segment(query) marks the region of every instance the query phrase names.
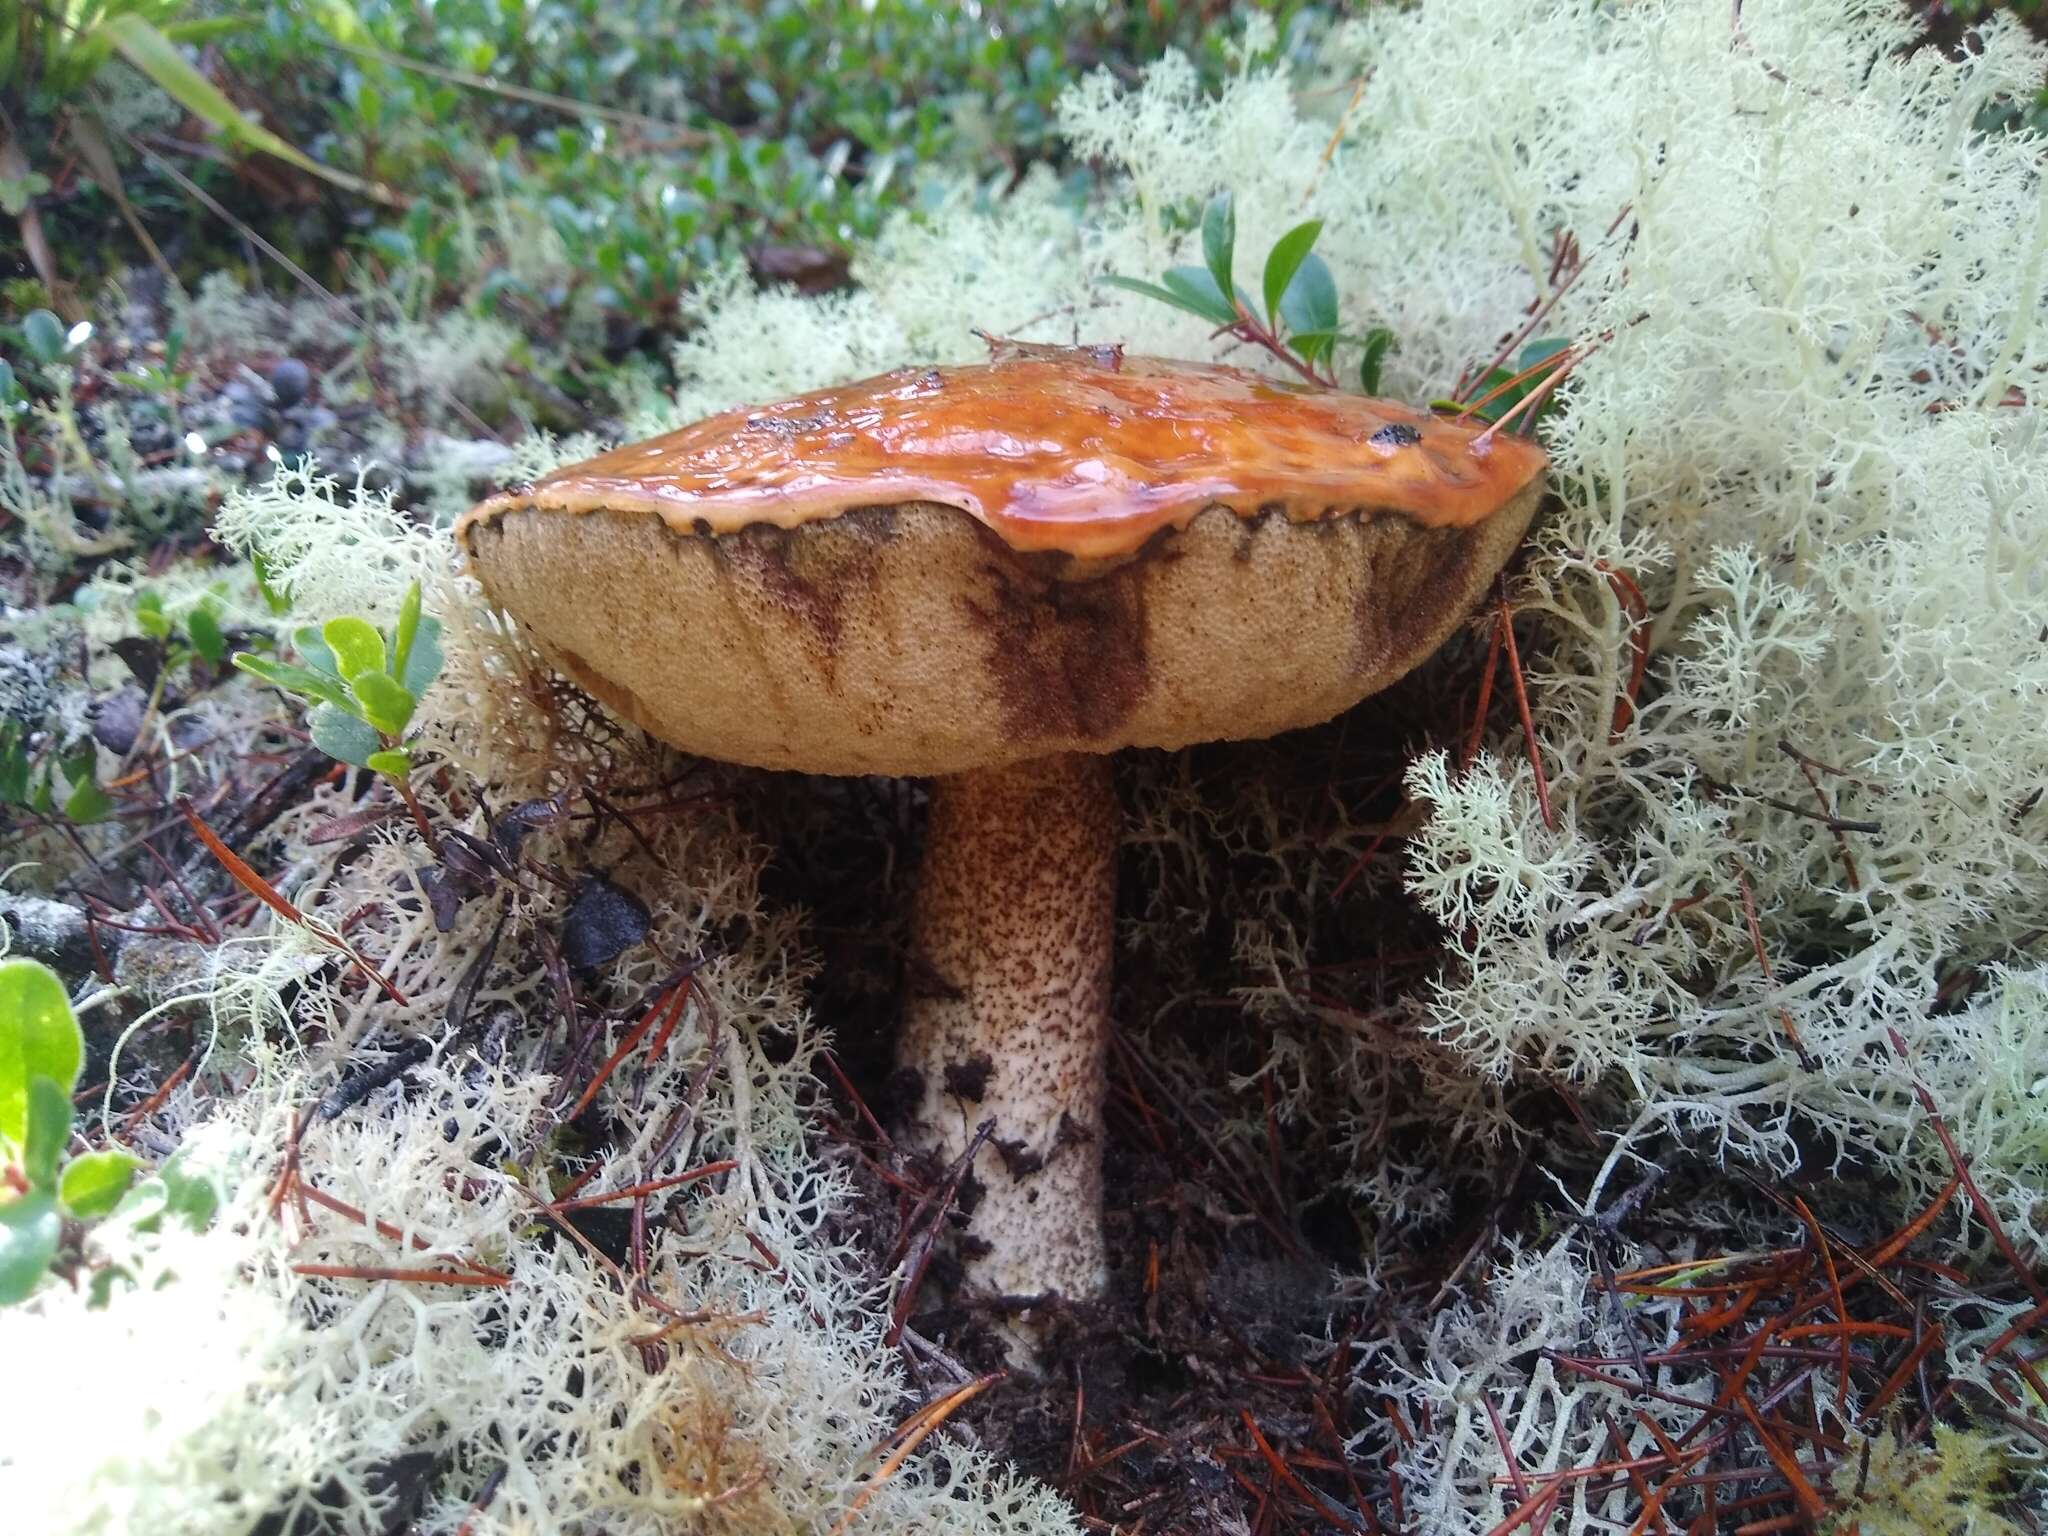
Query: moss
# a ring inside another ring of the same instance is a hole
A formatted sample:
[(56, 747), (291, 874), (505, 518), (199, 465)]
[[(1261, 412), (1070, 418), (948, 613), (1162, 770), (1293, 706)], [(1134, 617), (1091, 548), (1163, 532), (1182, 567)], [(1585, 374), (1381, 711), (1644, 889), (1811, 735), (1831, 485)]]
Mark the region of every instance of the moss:
[(1931, 1448), (1901, 1443), (1889, 1432), (1851, 1443), (1831, 1483), (1842, 1505), (1821, 1524), (1822, 1536), (2020, 1536), (2024, 1528), (1999, 1511), (2016, 1491), (2015, 1475), (2003, 1446), (1986, 1435), (1937, 1424)]

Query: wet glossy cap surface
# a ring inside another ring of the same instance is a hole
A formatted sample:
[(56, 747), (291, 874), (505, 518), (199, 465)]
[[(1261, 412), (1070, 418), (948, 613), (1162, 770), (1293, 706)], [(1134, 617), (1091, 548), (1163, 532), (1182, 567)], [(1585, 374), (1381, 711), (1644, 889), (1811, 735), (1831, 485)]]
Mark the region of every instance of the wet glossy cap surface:
[(1278, 511), (1297, 523), (1357, 512), (1392, 512), (1426, 527), (1467, 527), (1484, 519), (1541, 476), (1545, 459), (1535, 446), (1393, 402), (1291, 385), (1232, 368), (1123, 356), (1115, 348), (1076, 348), (970, 366), (913, 368), (767, 405), (734, 410), (554, 472), (529, 489), (488, 501), (467, 515), (464, 527), (517, 509), (656, 513), (678, 533), (726, 534), (761, 523), (788, 530), (863, 507), (925, 502), (955, 507), (981, 522), (1013, 549), (1096, 560), (1129, 555), (1164, 527), (1182, 528), (1205, 506), (1226, 506), (1245, 517)]

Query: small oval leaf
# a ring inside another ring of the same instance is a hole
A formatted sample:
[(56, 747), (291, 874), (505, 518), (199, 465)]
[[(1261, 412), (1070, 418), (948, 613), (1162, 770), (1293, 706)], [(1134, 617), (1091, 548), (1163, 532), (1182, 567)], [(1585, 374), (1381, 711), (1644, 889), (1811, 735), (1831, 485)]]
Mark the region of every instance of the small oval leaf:
[(1398, 346), (1392, 332), (1384, 327), (1373, 327), (1364, 339), (1359, 371), (1361, 390), (1368, 395), (1379, 395), (1382, 385), (1382, 370), (1386, 356)]
[(1268, 255), (1263, 274), (1263, 296), (1269, 325), (1276, 324), (1281, 300), (1304, 260), (1310, 252), (1324, 224), (1319, 218), (1298, 225), (1286, 232), (1274, 245)]
[(37, 1075), (30, 1079), (27, 1100), (27, 1114), (22, 1156), (22, 1168), (32, 1187), (45, 1188), (54, 1184), (58, 1164), (71, 1131), (73, 1112), (67, 1090), (48, 1077)]
[(39, 361), (49, 364), (59, 361), (65, 353), (65, 332), (61, 320), (49, 309), (37, 309), (30, 312), (20, 323), (26, 345)]
[(1208, 311), (1167, 288), (1140, 280), (1111, 275), (1100, 279), (1104, 284), (1121, 288), (1144, 295), (1204, 319), (1214, 318)]
[(1315, 332), (1336, 331), (1338, 324), (1338, 300), (1334, 279), (1326, 263), (1312, 252), (1306, 252), (1280, 299), (1279, 310), (1289, 329), (1296, 332)]
[(330, 675), (307, 668), (274, 661), (245, 652), (236, 652), (232, 659), (236, 667), (274, 686), (312, 701), (344, 704), (347, 692)]
[(308, 727), (313, 743), (330, 757), (356, 767), (367, 766), (369, 757), (383, 746), (376, 730), (368, 723), (330, 703), (322, 703), (308, 716)]
[(1212, 274), (1205, 267), (1179, 266), (1168, 270), (1163, 275), (1164, 285), (1179, 298), (1183, 307), (1215, 325), (1223, 326), (1233, 324), (1237, 318), (1234, 302), (1225, 296), (1227, 291), (1218, 287)]
[(335, 661), (340, 677), (352, 680), (362, 673), (382, 673), (385, 668), (385, 648), (383, 638), (373, 626), (360, 617), (347, 616), (328, 620), (321, 628), (321, 636)]
[(209, 663), (218, 664), (225, 653), (225, 638), (215, 611), (210, 605), (203, 605), (194, 609), (187, 615), (185, 623), (186, 631), (194, 650)]
[(59, 1199), (72, 1216), (82, 1220), (98, 1219), (112, 1211), (127, 1189), (136, 1170), (142, 1166), (138, 1159), (118, 1148), (85, 1153), (65, 1165), (59, 1186)]
[(292, 632), (293, 645), (307, 665), (315, 670), (326, 674), (337, 681), (341, 679), (339, 664), (317, 626), (301, 626)]
[(395, 630), (389, 671), (394, 678), (403, 678), (420, 623), (422, 603), (421, 584), (416, 580), (409, 585), (404, 596)]
[(272, 569), (260, 551), (253, 551), (249, 557), (255, 584), (267, 608), (273, 616), (282, 616), (289, 612), (290, 602), (288, 594), (276, 583)]
[(399, 681), (416, 700), (424, 695), (427, 689), (439, 674), (443, 665), (443, 653), (439, 642), (442, 626), (439, 620), (430, 616), (422, 616), (399, 676)]
[(1236, 226), (1233, 194), (1227, 190), (1215, 195), (1205, 209), (1202, 226), (1202, 232), (1205, 263), (1219, 293), (1226, 295), (1234, 293), (1233, 267)]
[(382, 670), (357, 674), (350, 685), (368, 722), (384, 735), (395, 736), (402, 734), (410, 720), (416, 702), (410, 692), (394, 678)]
[(105, 819), (114, 810), (114, 803), (110, 795), (95, 781), (89, 778), (75, 785), (62, 803), (62, 811), (67, 820), (76, 825), (90, 825)]
[(61, 981), (49, 967), (26, 958), (0, 962), (0, 1137), (18, 1147), (26, 1141), (29, 1082), (34, 1076), (49, 1079), (68, 1097), (83, 1063), (83, 1037)]
[(57, 1250), (62, 1218), (53, 1193), (38, 1189), (0, 1207), (0, 1306), (11, 1305), (25, 1299), (44, 1275)]

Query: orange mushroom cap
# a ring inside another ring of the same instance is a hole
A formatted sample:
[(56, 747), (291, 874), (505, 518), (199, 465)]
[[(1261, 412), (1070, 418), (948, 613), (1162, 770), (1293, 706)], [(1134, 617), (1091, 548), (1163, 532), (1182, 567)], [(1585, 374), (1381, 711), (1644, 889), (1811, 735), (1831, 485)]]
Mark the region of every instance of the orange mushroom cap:
[(1123, 356), (1116, 348), (1085, 348), (1013, 357), (983, 365), (911, 368), (761, 406), (737, 409), (556, 471), (526, 490), (493, 499), (470, 512), (463, 527), (511, 508), (658, 513), (677, 532), (728, 534), (753, 523), (791, 529), (859, 507), (923, 501), (953, 506), (978, 519), (1014, 549), (1096, 561), (1131, 554), (1163, 527), (1183, 527), (1203, 507), (1225, 504), (1244, 516), (1279, 509), (1292, 521), (1313, 521), (1365, 508), (1401, 514), (1426, 527), (1461, 527), (1483, 520), (1542, 473), (1542, 451), (1522, 440), (1396, 403), (1278, 381), (1234, 368)]

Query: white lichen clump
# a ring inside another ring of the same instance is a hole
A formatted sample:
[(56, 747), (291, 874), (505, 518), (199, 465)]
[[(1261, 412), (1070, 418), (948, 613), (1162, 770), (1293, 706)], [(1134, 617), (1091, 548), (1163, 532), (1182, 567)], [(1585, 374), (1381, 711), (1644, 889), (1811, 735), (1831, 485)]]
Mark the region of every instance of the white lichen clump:
[[(228, 1203), (208, 1232), (137, 1233), (118, 1221), (94, 1233), (94, 1256), (127, 1269), (105, 1312), (59, 1285), (0, 1317), (0, 1347), (76, 1410), (54, 1412), (49, 1395), (12, 1394), (0, 1423), (0, 1483), (38, 1531), (244, 1532), (266, 1514), (373, 1530), (408, 1497), (419, 1531), (791, 1532), (825, 1530), (861, 1502), (868, 1529), (1043, 1536), (1075, 1529), (1065, 1503), (962, 1442), (936, 1442), (890, 1477), (878, 1475), (906, 1400), (900, 1355), (882, 1342), (890, 1297), (846, 1233), (847, 1170), (817, 1161), (808, 1108), (824, 1037), (803, 1010), (803, 954), (793, 914), (764, 912), (755, 885), (762, 853), (727, 808), (645, 819), (649, 846), (616, 826), (594, 838), (574, 819), (534, 827), (524, 851), (565, 867), (607, 869), (647, 904), (650, 933), (586, 984), (606, 1010), (575, 1082), (521, 1064), (562, 1055), (555, 996), (533, 933), (559, 931), (566, 893), (525, 880), (464, 902), (442, 932), (420, 883), (431, 867), (411, 840), (382, 831), (345, 857), (321, 829), (354, 805), (345, 790), (322, 790), (281, 817), (265, 875), (325, 932), (341, 932), (405, 1001), (333, 977), (280, 994), (321, 966), (322, 946), (291, 924), (195, 958), (181, 997), (210, 1007), (220, 1035), (203, 1089), (180, 1087), (138, 1132), (145, 1146), (211, 1144)], [(522, 657), (450, 583), (434, 587), (447, 619), (448, 669), (425, 701), (422, 738), (500, 811), (589, 744), (547, 743)], [(425, 545), (380, 498), (297, 476), (238, 500), (223, 528), (262, 545), (313, 616), (328, 604), (381, 614), (420, 567)], [(598, 1161), (553, 1150), (570, 1103), (680, 955), (705, 957), (661, 1053), (629, 1062), (602, 1092), (621, 1132)], [(708, 1173), (650, 1197), (643, 1280), (549, 1221), (542, 1207), (576, 1173), (586, 1198), (707, 1167)], [(431, 1048), (403, 1077), (328, 1115), (315, 1111), (342, 1066), (361, 1073), (413, 1039)], [(98, 1437), (87, 1398), (122, 1380), (125, 1420)], [(618, 766), (656, 782), (673, 765), (644, 749), (621, 748)], [(424, 775), (420, 791), (445, 820), (450, 810)]]
[[(1519, 737), (1415, 761), (1406, 785), (1430, 812), (1383, 861), (1448, 938), (1450, 960), (1367, 1015), (1333, 1011), (1300, 987), (1312, 907), (1333, 894), (1298, 875), (1316, 840), (1252, 788), (1222, 816), (1161, 765), (1142, 770), (1131, 832), (1160, 878), (1131, 940), (1158, 949), (1213, 899), (1231, 906), (1246, 1007), (1270, 1025), (1279, 1114), (1316, 1121), (1389, 1238), (1443, 1214), (1448, 1164), (1411, 1148), (1502, 1145), (1512, 1088), (1562, 1084), (1601, 1122), (1607, 1161), (1567, 1198), (1591, 1216), (1670, 1145), (1767, 1172), (1846, 1160), (1898, 1169), (1902, 1215), (1950, 1175), (1914, 1087), (1928, 1091), (2017, 1244), (2048, 1243), (2048, 962), (2033, 958), (2048, 897), (2048, 512), (2048, 204), (2037, 137), (1977, 127), (1987, 109), (2038, 89), (2048, 57), (2017, 27), (1993, 18), (1960, 59), (1919, 48), (1903, 9), (1838, 0), (1749, 7), (1685, 0), (1600, 6), (1436, 0), (1376, 10), (1334, 40), (1326, 88), (1304, 95), (1252, 37), (1222, 94), (1203, 98), (1185, 60), (1071, 90), (1060, 119), (1072, 149), (1105, 167), (1105, 191), (1077, 218), (1040, 174), (991, 202), (966, 188), (860, 253), (850, 295), (755, 292), (737, 271), (693, 295), (678, 398), (631, 425), (641, 430), (911, 362), (973, 359), (989, 333), (1209, 357), (1203, 324), (1095, 281), (1200, 259), (1191, 215), (1218, 189), (1236, 194), (1241, 265), (1314, 216), (1353, 331), (1393, 330), (1388, 393), (1443, 396), (1543, 304), (1542, 330), (1586, 349), (1545, 432), (1560, 495), (1512, 585), (1552, 817), (1545, 825)], [(47, 1531), (121, 1528), (186, 1478), (190, 1509), (291, 1508), (330, 1479), (368, 1508), (374, 1467), (405, 1450), (445, 1459), (425, 1530), (825, 1530), (872, 1473), (904, 1400), (878, 1283), (837, 1227), (847, 1179), (814, 1161), (807, 1083), (823, 1032), (804, 1014), (801, 935), (757, 895), (758, 853), (728, 809), (659, 820), (658, 872), (609, 824), (574, 859), (634, 871), (653, 940), (597, 980), (621, 1014), (678, 957), (731, 933), (662, 1060), (605, 1088), (617, 1104), (698, 1105), (674, 1146), (651, 1114), (588, 1187), (614, 1189), (728, 1158), (737, 1172), (655, 1202), (647, 1283), (692, 1323), (665, 1327), (568, 1237), (537, 1243), (527, 1178), (562, 1084), (517, 1067), (486, 1031), (445, 1025), (466, 963), (489, 944), (498, 908), (472, 899), (441, 934), (420, 892), (417, 849), (392, 834), (346, 865), (307, 833), (348, 806), (325, 792), (288, 819), (278, 885), (327, 923), (373, 905), (359, 947), (410, 999), (402, 1010), (357, 987), (300, 991), (292, 1023), (326, 1040), (428, 1038), (435, 1054), (408, 1079), (302, 1138), (305, 1178), (403, 1234), (399, 1244), (325, 1210), (259, 1212), (293, 1108), (331, 1083), (322, 1055), (268, 1065), (231, 1110), (250, 1151), (236, 1220), (152, 1259), (178, 1278), (99, 1317), (53, 1295), (26, 1314), (57, 1377), (121, 1330), (138, 1353), (107, 1377), (178, 1396), (100, 1469), (49, 1474)], [(1606, 1458), (1611, 1413), (1632, 1453), (1651, 1443), (1630, 1398), (1555, 1371), (1537, 1352), (1625, 1350), (1579, 1235), (1500, 1263), (1473, 1295), (1353, 1347), (1362, 1394), (1427, 1408), (1437, 1432), (1393, 1447), (1412, 1518), (1441, 1533), (1489, 1530), (1515, 1477)], [(497, 808), (562, 787), (591, 760), (541, 709), (545, 675), (450, 567), (448, 545), (377, 497), (293, 473), (225, 508), (223, 538), (263, 550), (308, 617), (390, 614), (415, 576), (447, 626), (448, 668), (423, 707), (421, 747)], [(1076, 1528), (1060, 1500), (938, 1436), (869, 1501), (854, 1530), (1046, 1533)], [(506, 947), (466, 1007), (543, 1028), (555, 1004), (530, 934), (559, 920), (563, 896), (542, 885), (506, 898)], [(295, 1271), (294, 1265), (486, 1264), (508, 1285), (436, 1288)], [(1225, 893), (1189, 851), (1199, 836), (1266, 872)], [(1587, 1533), (1619, 1513), (1579, 1484), (1555, 1528)], [(1953, 1356), (2014, 1322), (1977, 1311), (1952, 1331)], [(1635, 1323), (1644, 1348), (1677, 1339), (1677, 1316), (1644, 1306)], [(1952, 1212), (1929, 1237), (1981, 1252), (1985, 1234)], [(562, 855), (581, 827), (537, 830), (542, 856)], [(1635, 641), (1650, 654), (1639, 697), (1624, 705)], [(1713, 1387), (1666, 1371), (1661, 1388), (1704, 1401)], [(1376, 835), (1339, 827), (1339, 870)], [(2037, 1465), (2041, 1447), (2016, 1436), (1999, 1454)], [(222, 1350), (196, 1360), (188, 1335), (212, 1327)], [(1789, 1234), (1723, 1230), (1727, 1247)], [(1613, 573), (1646, 595), (1639, 623)]]

